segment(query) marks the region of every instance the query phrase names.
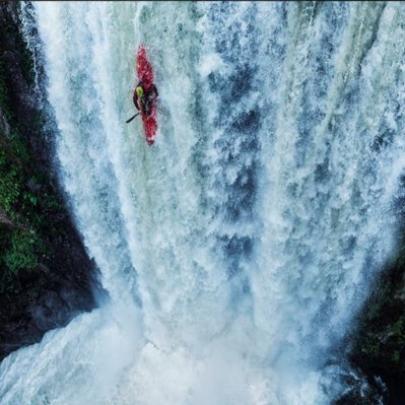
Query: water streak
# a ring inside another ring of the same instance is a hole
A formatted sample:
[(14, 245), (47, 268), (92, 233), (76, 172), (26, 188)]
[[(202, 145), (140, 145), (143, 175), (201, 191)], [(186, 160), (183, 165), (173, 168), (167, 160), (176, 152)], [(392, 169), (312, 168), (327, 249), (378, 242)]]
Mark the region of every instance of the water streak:
[[(392, 206), (404, 167), (404, 50), (401, 44), (405, 9), (396, 3), (165, 3), (79, 3), (35, 3), (36, 20), (44, 47), (48, 97), (57, 120), (56, 143), (61, 177), (88, 252), (100, 269), (110, 299), (92, 313), (79, 316), (65, 328), (48, 333), (40, 343), (11, 354), (0, 366), (0, 402), (6, 404), (325, 404), (330, 402), (344, 386), (334, 383), (335, 369), (325, 368), (331, 351), (349, 329), (351, 320), (367, 294), (369, 283), (394, 246), (395, 222)], [(139, 121), (127, 126), (124, 121), (133, 113), (130, 94), (135, 84), (134, 55), (141, 42), (147, 46), (155, 71), (159, 94), (159, 129), (156, 146), (146, 146)], [(31, 50), (39, 46), (27, 38)]]

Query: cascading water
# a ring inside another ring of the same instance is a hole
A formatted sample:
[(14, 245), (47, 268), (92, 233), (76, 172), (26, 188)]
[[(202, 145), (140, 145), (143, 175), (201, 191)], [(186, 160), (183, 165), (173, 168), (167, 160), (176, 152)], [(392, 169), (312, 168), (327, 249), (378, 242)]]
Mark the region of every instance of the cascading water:
[[(372, 276), (391, 252), (395, 228), (392, 204), (404, 166), (404, 52), (403, 43), (405, 9), (398, 4), (326, 3), (83, 3), (37, 3), (34, 10), (44, 49), (49, 99), (57, 121), (56, 141), (61, 180), (69, 196), (73, 214), (88, 251), (98, 265), (109, 297), (96, 311), (76, 317), (67, 327), (49, 332), (40, 343), (10, 354), (0, 366), (0, 404), (327, 404), (338, 390), (324, 367), (334, 346), (339, 343), (365, 296)], [(133, 112), (130, 94), (135, 84), (134, 56), (139, 43), (146, 44), (154, 67), (159, 91), (159, 130), (156, 145), (148, 148), (143, 137), (140, 122), (126, 126), (125, 121)], [(28, 38), (29, 47), (38, 47)]]

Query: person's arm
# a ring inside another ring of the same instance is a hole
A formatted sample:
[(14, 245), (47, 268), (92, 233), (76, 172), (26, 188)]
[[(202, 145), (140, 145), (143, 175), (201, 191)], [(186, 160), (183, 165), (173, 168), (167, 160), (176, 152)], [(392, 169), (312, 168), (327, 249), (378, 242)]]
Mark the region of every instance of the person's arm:
[(142, 115), (145, 114), (145, 106), (144, 101), (142, 96), (142, 99), (137, 99), (139, 108), (139, 112), (140, 111)]
[(140, 111), (140, 107), (138, 102), (138, 98), (135, 92), (134, 93), (133, 98), (133, 102), (137, 110)]

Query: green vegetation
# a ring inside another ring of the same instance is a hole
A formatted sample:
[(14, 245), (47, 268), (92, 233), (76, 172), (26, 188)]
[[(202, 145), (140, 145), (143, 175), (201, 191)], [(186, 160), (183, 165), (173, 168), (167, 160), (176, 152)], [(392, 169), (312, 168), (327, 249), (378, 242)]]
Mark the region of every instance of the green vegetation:
[(22, 269), (32, 269), (38, 265), (38, 259), (36, 253), (37, 238), (33, 235), (28, 232), (20, 231), (16, 231), (11, 236), (11, 246), (6, 252), (4, 256), (4, 262), (7, 268), (14, 273)]
[[(41, 231), (41, 225), (46, 219), (41, 216), (41, 211), (40, 196), (29, 188), (30, 181), (35, 184), (27, 171), (30, 167), (30, 157), (27, 149), (19, 136), (14, 134), (11, 138), (0, 137), (1, 144), (0, 155), (0, 224), (2, 235), (0, 242), (0, 268), (2, 273), (10, 273), (15, 276), (19, 271), (35, 269), (39, 262), (39, 256), (43, 254), (43, 244), (39, 235)], [(6, 277), (8, 281), (11, 277)]]
[[(46, 217), (50, 209), (58, 209), (59, 204), (55, 204), (55, 196), (47, 200), (48, 194), (52, 194), (44, 182), (47, 177), (36, 174), (34, 160), (27, 141), (21, 134), (24, 130), (14, 108), (13, 98), (15, 90), (13, 72), (3, 56), (0, 60), (0, 110), (13, 129), (11, 134), (0, 134), (0, 285), (1, 292), (18, 292), (19, 278), (21, 272), (34, 270), (40, 262), (40, 257), (44, 255), (46, 234), (48, 226)], [(0, 54), (11, 53), (8, 49), (12, 44), (14, 57), (18, 57), (22, 75), (28, 85), (32, 85), (34, 80), (32, 57), (26, 47), (21, 34), (10, 17), (3, 20), (0, 29), (1, 37), (12, 41), (8, 45), (6, 40), (0, 47)], [(41, 121), (37, 116), (30, 129), (39, 132)], [(44, 196), (38, 193), (45, 188)]]
[[(32, 56), (24, 43), (19, 27), (18, 14), (19, 3), (0, 2), (0, 216), (0, 360), (10, 352), (22, 346), (38, 341), (45, 331), (68, 322), (77, 311), (94, 309), (95, 303), (92, 291), (94, 266), (87, 256), (79, 237), (72, 224), (55, 183), (50, 161), (51, 152), (48, 134), (49, 123), (53, 120), (42, 102), (34, 102), (37, 96)], [(46, 314), (46, 318), (34, 316), (32, 311)]]
[(27, 272), (34, 271), (40, 264), (52, 259), (52, 239), (66, 236), (66, 230), (61, 219), (65, 218), (65, 210), (46, 174), (40, 171), (26, 140), (15, 130), (8, 138), (0, 133), (0, 274), (0, 290), (15, 293), (20, 292), (20, 284), (18, 278)]

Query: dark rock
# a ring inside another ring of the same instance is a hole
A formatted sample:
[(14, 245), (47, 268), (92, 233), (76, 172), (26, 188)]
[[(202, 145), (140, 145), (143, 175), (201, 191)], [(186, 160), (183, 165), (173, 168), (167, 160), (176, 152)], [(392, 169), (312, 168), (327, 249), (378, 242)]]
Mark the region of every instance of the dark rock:
[[(49, 106), (42, 101), (47, 99), (43, 93), (39, 99), (32, 75), (32, 56), (26, 46), (20, 31), (19, 2), (0, 2), (0, 89), (3, 93), (3, 104), (0, 97), (0, 147), (7, 143), (11, 134), (20, 138), (27, 145), (29, 156), (25, 161), (23, 185), (28, 199), (34, 201), (34, 210), (27, 215), (21, 209), (28, 203), (20, 202), (16, 207), (16, 216), (20, 225), (10, 218), (3, 211), (2, 230), (3, 238), (17, 229), (37, 236), (43, 245), (44, 251), (38, 258), (38, 262), (35, 268), (19, 270), (15, 275), (3, 267), (1, 256), (5, 253), (0, 250), (0, 360), (10, 352), (24, 346), (39, 341), (47, 330), (65, 325), (79, 312), (92, 310), (96, 304), (95, 295), (101, 292), (95, 264), (88, 256), (63, 199), (63, 192), (58, 186), (52, 158), (53, 154), (53, 146), (50, 134), (56, 126)], [(13, 156), (21, 163), (23, 159)]]
[[(371, 382), (380, 379), (387, 388), (384, 404), (393, 405), (404, 404), (405, 392), (405, 288), (404, 280), (405, 272), (405, 252), (401, 247), (396, 258), (385, 269), (375, 282), (370, 296), (366, 302), (358, 318), (356, 327), (349, 336), (351, 343), (348, 354), (353, 365), (361, 370)], [(399, 243), (400, 247), (405, 246), (405, 238)], [(405, 235), (404, 228), (402, 234)]]
[(34, 178), (30, 178), (26, 184), (29, 190), (35, 193), (40, 191), (41, 189), (41, 185), (36, 182)]
[(6, 118), (4, 113), (0, 109), (0, 132), (1, 132), (7, 137), (11, 136), (10, 135), (10, 126)]
[(16, 226), (14, 222), (10, 219), (4, 211), (0, 208), (0, 224), (4, 226), (9, 228), (13, 228)]

